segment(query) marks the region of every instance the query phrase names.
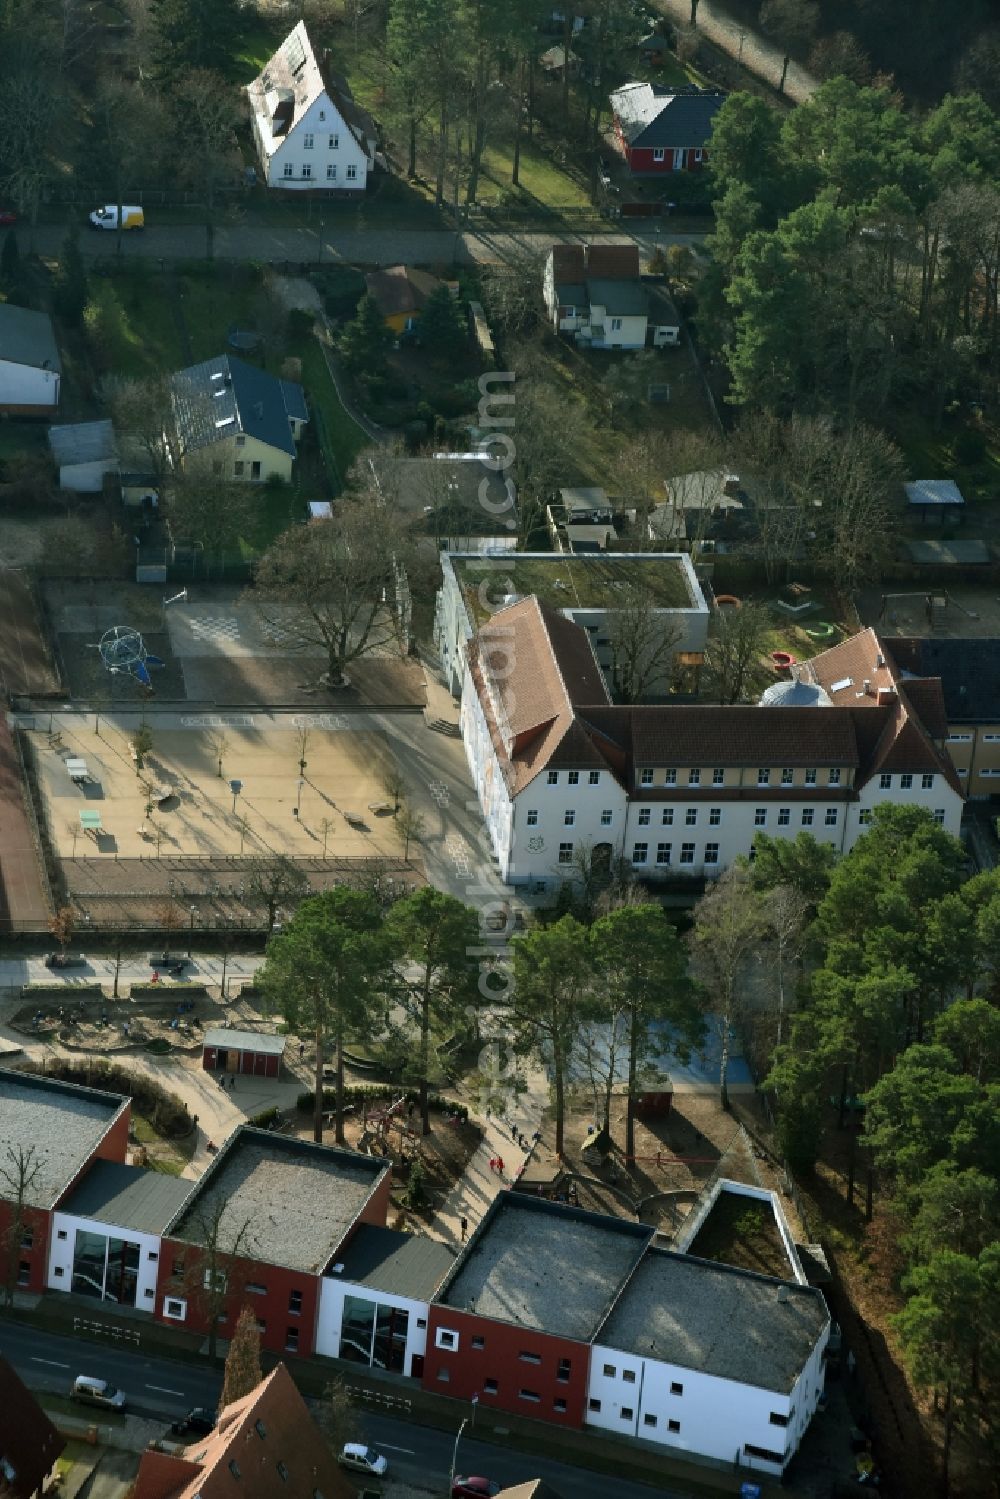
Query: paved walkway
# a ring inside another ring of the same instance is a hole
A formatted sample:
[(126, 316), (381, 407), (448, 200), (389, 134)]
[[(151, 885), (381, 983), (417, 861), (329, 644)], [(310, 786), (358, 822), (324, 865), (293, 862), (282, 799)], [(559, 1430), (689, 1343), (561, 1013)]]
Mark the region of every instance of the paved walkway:
[[(744, 67), (776, 89), (780, 82), (784, 55), (781, 49), (747, 25), (736, 20), (720, 5), (710, 0), (698, 0), (696, 28), (709, 40)], [(819, 86), (818, 81), (804, 67), (793, 61), (789, 64), (784, 90), (785, 96), (797, 103), (805, 102)], [(691, 0), (653, 0), (658, 10), (680, 25), (686, 26), (690, 23)]]

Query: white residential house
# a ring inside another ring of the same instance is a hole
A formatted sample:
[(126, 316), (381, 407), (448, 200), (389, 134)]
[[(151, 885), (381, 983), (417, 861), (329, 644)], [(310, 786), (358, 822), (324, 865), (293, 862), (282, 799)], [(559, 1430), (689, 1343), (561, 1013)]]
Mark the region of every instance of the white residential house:
[(317, 59), (303, 21), (290, 32), (257, 79), (247, 89), (261, 170), (268, 187), (289, 190), (322, 189), (363, 193), (376, 158), (377, 132), (373, 118), (355, 102), (346, 81)]
[(460, 719), (466, 754), (502, 880), (543, 890), (555, 881), (579, 878), (579, 860), (585, 853), (603, 867), (622, 859), (641, 877), (716, 876), (741, 855), (750, 856), (759, 833), (791, 838), (804, 830), (842, 854), (851, 849), (882, 802), (925, 807), (948, 832), (958, 835), (964, 800), (962, 786), (945, 748), (947, 731), (940, 679), (903, 680), (869, 629), (809, 662), (799, 678), (769, 688), (759, 706), (672, 705), (614, 706), (587, 632), (532, 596), (494, 611), (468, 646)]
[(638, 349), (676, 345), (680, 339), (680, 319), (664, 287), (642, 280), (637, 245), (554, 245), (547, 256), (543, 276), (543, 295), (554, 330), (571, 334), (579, 345), (594, 349)]
[(52, 323), (47, 313), (27, 309), (8, 303), (0, 303), (0, 414), (53, 416), (59, 404), (61, 383), (61, 365)]
[(645, 588), (661, 605), (664, 629), (674, 633), (673, 656), (687, 666), (700, 663), (708, 633), (709, 610), (689, 557), (679, 553), (595, 553), (576, 556), (556, 552), (525, 553), (499, 550), (475, 551), (471, 548), (441, 555), (442, 579), (436, 602), (434, 637), (448, 686), (455, 697), (462, 693), (467, 667), (467, 653), (476, 631), (495, 611), (531, 594), (587, 631), (602, 670), (609, 673), (612, 665), (608, 623), (625, 585)]

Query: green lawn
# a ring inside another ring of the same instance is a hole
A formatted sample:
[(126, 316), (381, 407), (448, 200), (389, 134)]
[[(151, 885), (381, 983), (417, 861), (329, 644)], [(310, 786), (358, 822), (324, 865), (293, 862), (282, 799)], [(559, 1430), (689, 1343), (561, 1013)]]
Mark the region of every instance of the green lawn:
[(323, 353), (315, 337), (309, 334), (294, 351), (302, 362), (302, 378), (311, 411), (319, 415), (320, 438), (321, 446), (327, 445), (337, 470), (337, 477), (342, 484), (351, 465), (359, 452), (369, 444), (369, 438), (343, 407), (332, 382)]
[(514, 206), (554, 208), (582, 208), (591, 206), (591, 198), (586, 184), (576, 178), (532, 141), (522, 140), (518, 189), (511, 186), (513, 141), (494, 141), (488, 145), (483, 157), (482, 178), (478, 196), (481, 202), (488, 203), (501, 191)]

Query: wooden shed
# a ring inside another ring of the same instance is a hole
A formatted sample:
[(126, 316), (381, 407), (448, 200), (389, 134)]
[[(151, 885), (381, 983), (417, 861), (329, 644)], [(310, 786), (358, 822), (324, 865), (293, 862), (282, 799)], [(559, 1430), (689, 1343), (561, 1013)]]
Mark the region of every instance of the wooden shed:
[(285, 1036), (247, 1031), (222, 1027), (206, 1030), (203, 1039), (203, 1070), (245, 1074), (277, 1078), (280, 1074), (281, 1062), (285, 1047)]

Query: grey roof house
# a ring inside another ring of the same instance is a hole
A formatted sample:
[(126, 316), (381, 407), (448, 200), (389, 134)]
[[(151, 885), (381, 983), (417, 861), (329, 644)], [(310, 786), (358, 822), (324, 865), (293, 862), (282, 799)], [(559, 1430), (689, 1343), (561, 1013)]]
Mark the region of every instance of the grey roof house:
[(0, 413), (11, 415), (53, 415), (58, 406), (61, 386), (61, 363), (51, 320), (47, 313), (34, 311), (7, 303), (0, 303)]
[(644, 82), (631, 81), (610, 95), (617, 141), (633, 176), (656, 176), (678, 170), (696, 170), (704, 164), (715, 118), (726, 97), (724, 92), (691, 87), (680, 89)]
[(680, 337), (680, 321), (670, 296), (660, 284), (641, 278), (639, 253), (637, 245), (554, 245), (547, 256), (543, 276), (543, 295), (554, 330), (572, 334), (579, 345), (591, 348), (642, 349), (649, 343), (656, 347), (678, 344)]
[(232, 480), (259, 481), (276, 476), (290, 481), (299, 433), (309, 418), (302, 385), (284, 380), (230, 355), (221, 355), (175, 373), (170, 380), (174, 427), (170, 449), (171, 460), (183, 469), (195, 454), (219, 475)]

